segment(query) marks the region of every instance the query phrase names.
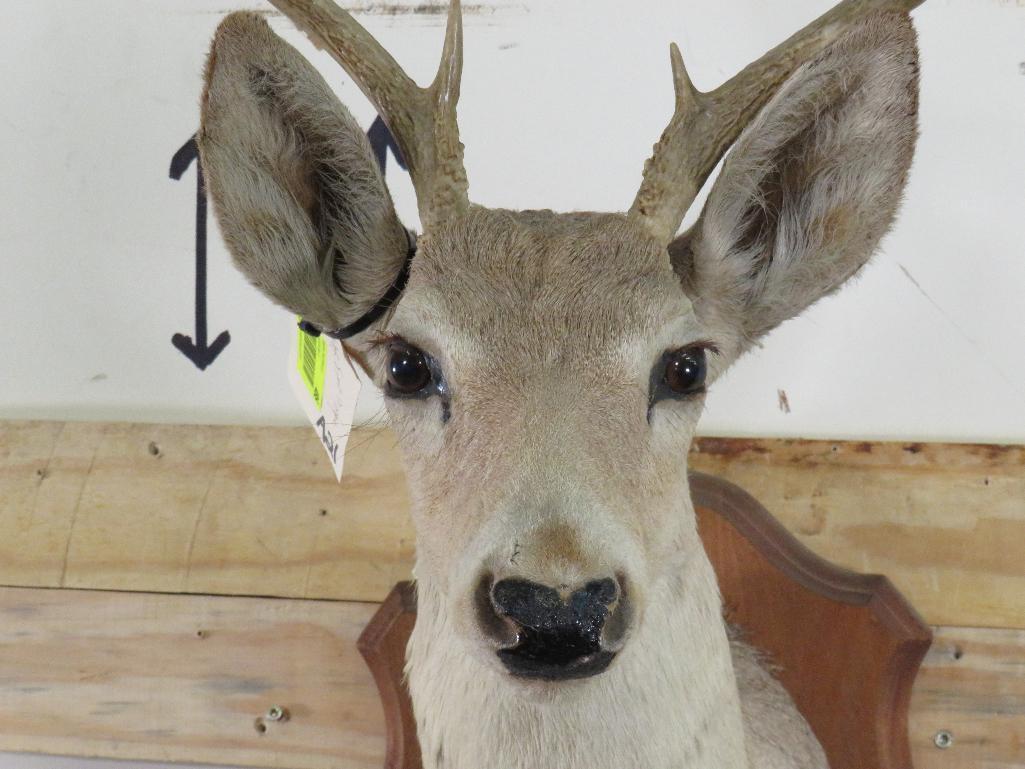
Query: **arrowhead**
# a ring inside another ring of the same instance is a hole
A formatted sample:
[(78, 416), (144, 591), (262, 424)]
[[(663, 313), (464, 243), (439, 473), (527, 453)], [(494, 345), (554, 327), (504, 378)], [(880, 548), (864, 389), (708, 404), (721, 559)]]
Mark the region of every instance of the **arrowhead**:
[(174, 334), (171, 341), (174, 346), (188, 358), (201, 370), (205, 370), (220, 354), (230, 341), (230, 335), (228, 331), (223, 331), (210, 345), (199, 347), (193, 343), (191, 337), (181, 334)]

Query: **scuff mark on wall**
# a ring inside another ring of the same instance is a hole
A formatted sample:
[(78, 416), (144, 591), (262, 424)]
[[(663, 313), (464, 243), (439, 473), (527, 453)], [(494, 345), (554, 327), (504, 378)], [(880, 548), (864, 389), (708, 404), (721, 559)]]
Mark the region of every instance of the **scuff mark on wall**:
[(897, 262), (899, 269), (921, 294), (959, 334), (973, 349), (977, 351), (999, 378), (1016, 390), (1020, 390), (1020, 384), (1013, 382), (1007, 374), (991, 359), (986, 355), (982, 345), (968, 334), (924, 289), (904, 265)]
[(273, 682), (258, 677), (244, 678), (225, 676), (220, 678), (213, 678), (201, 681), (199, 685), (203, 690), (216, 692), (220, 694), (255, 695), (262, 694), (274, 688)]
[(777, 392), (779, 410), (785, 414), (791, 413), (791, 409), (786, 391), (782, 389), (778, 389)]
[(922, 295), (935, 305), (935, 303), (905, 266), (899, 263), (898, 264), (899, 268), (913, 285), (917, 288)]

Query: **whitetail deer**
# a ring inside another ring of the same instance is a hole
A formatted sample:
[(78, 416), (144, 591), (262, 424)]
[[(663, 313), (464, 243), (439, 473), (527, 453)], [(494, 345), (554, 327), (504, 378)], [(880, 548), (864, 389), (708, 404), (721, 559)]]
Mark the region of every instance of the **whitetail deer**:
[[(219, 26), (208, 61), (199, 146), (222, 231), (239, 269), (266, 295), (358, 353), (383, 390), (413, 492), (419, 615), (408, 651), (408, 677), (426, 769), (742, 769), (826, 767), (822, 750), (788, 697), (751, 650), (730, 639), (713, 573), (696, 531), (685, 460), (708, 385), (764, 334), (844, 283), (866, 262), (895, 217), (917, 134), (917, 49), (908, 13), (921, 0), (846, 0), (711, 93), (697, 92), (674, 45), (675, 113), (648, 161), (636, 199), (627, 214), (489, 210), (469, 203), (456, 117), (462, 61), (460, 4), (451, 4), (440, 70), (429, 88), (419, 88), (367, 31), (329, 0), (273, 0), (277, 6), (345, 68), (384, 117), (410, 168), (424, 231), (414, 240), (400, 223), (364, 133), (314, 68), (253, 13), (232, 14)], [(675, 233), (704, 181), (729, 147), (733, 146), (695, 227)]]

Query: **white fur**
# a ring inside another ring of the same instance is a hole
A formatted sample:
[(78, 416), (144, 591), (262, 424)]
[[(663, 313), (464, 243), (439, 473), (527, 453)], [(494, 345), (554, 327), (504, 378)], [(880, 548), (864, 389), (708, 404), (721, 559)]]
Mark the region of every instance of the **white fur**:
[(609, 671), (595, 678), (553, 686), (517, 683), (509, 674), (480, 663), (453, 629), (444, 598), (428, 584), (420, 582), (418, 620), (409, 648), (407, 672), (416, 709), (425, 769), (468, 768), (484, 764), (492, 769), (623, 769), (628, 756), (630, 767), (686, 767), (690, 769), (747, 768), (740, 704), (714, 574), (702, 550), (682, 554), (673, 575), (655, 587), (649, 601), (644, 621)]

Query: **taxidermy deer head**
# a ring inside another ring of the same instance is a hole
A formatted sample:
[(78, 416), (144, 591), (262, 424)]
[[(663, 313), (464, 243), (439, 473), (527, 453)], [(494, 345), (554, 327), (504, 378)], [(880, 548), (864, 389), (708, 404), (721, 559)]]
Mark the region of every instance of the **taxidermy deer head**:
[[(276, 5), (344, 67), (385, 119), (410, 168), (423, 228), (412, 249), (363, 132), (315, 69), (251, 12), (229, 15), (217, 32), (207, 67), (199, 146), (221, 229), (239, 269), (266, 295), (362, 356), (384, 394), (413, 493), (420, 614), (410, 649), (409, 674), (426, 766), (557, 767), (765, 766), (745, 753), (773, 708), (752, 713), (731, 654), (713, 574), (698, 539), (684, 462), (707, 391), (730, 364), (770, 330), (839, 287), (862, 267), (892, 223), (910, 164), (917, 131), (917, 53), (908, 11), (921, 0), (847, 0), (710, 93), (693, 88), (677, 47), (670, 48), (676, 111), (648, 161), (633, 206), (625, 213), (491, 210), (470, 203), (456, 119), (462, 61), (460, 3), (452, 2), (438, 76), (421, 89), (361, 26), (329, 0), (273, 0)], [(713, 167), (733, 146), (696, 225), (680, 236), (676, 230)]]

